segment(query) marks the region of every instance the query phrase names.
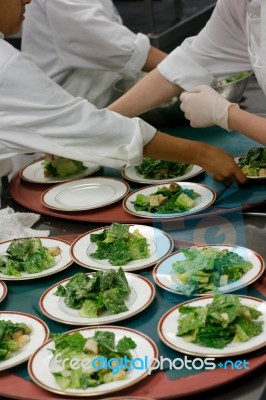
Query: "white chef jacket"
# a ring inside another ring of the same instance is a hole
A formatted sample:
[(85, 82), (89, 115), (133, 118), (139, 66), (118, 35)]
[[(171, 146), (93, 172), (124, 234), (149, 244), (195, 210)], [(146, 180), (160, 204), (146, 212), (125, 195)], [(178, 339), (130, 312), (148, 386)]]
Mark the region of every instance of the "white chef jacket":
[(23, 27), (22, 40), (22, 50), (31, 55), (35, 63), (51, 78), (73, 95), (86, 98), (99, 108), (104, 107), (114, 100), (114, 92), (112, 85), (119, 77), (134, 78), (142, 69), (146, 61), (151, 46), (148, 37), (141, 33), (135, 34), (123, 25), (120, 17), (111, 0), (35, 0), (28, 6)]
[(1, 33), (0, 41), (0, 161), (21, 153), (26, 153), (38, 151), (83, 161), (87, 161), (110, 167), (121, 168), (125, 165), (139, 164), (142, 160), (143, 148), (155, 135), (156, 129), (138, 118), (129, 119), (107, 109), (99, 110), (86, 100), (79, 98), (74, 98), (46, 76), (39, 68), (35, 66), (29, 58), (6, 42)]
[[(200, 84), (211, 84), (214, 79), (220, 76), (226, 76), (241, 71), (251, 70), (252, 66), (248, 51), (248, 35), (246, 27), (247, 7), (253, 6), (253, 13), (260, 12), (260, 0), (249, 1), (245, 0), (218, 0), (212, 16), (201, 32), (195, 37), (188, 38), (178, 47), (164, 60), (158, 66), (159, 72), (168, 80), (182, 87), (186, 90), (190, 90)], [(252, 46), (255, 52), (259, 50), (260, 34), (260, 19), (252, 25)]]

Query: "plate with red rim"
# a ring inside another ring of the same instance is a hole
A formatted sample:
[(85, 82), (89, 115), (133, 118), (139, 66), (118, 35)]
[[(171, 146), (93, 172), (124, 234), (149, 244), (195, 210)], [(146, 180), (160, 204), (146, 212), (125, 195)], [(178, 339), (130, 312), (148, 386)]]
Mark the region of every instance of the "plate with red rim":
[(261, 312), (262, 312), (262, 316), (257, 319), (263, 321), (263, 332), (257, 336), (255, 336), (245, 342), (232, 342), (221, 349), (213, 348), (186, 341), (181, 336), (177, 336), (176, 334), (178, 330), (178, 321), (181, 315), (179, 311), (180, 307), (184, 305), (194, 307), (205, 307), (212, 302), (214, 296), (210, 296), (206, 297), (203, 297), (181, 303), (167, 311), (161, 318), (158, 324), (158, 334), (161, 340), (169, 347), (177, 351), (190, 355), (201, 357), (231, 357), (252, 352), (266, 346), (266, 302), (260, 299), (248, 296), (238, 296), (241, 304), (255, 308)]
[[(1, 272), (0, 273), (0, 280), (9, 281), (31, 280), (48, 276), (63, 270), (73, 264), (73, 261), (70, 255), (70, 244), (62, 239), (55, 239), (51, 237), (38, 237), (41, 241), (43, 246), (47, 248), (54, 247), (58, 246), (60, 250), (60, 254), (54, 258), (56, 263), (53, 267), (44, 270), (40, 272), (34, 273), (21, 272), (21, 276), (7, 275)], [(8, 248), (12, 241), (13, 240), (2, 242), (0, 244), (0, 255), (5, 255)]]
[[(194, 247), (200, 248), (212, 247), (222, 251), (227, 250), (235, 253), (243, 258), (244, 260), (252, 263), (252, 268), (244, 274), (240, 279), (223, 286), (217, 287), (217, 291), (221, 293), (226, 293), (236, 291), (253, 283), (262, 275), (265, 270), (265, 263), (262, 257), (254, 251), (244, 247), (233, 245), (199, 245)], [(153, 270), (153, 278), (156, 284), (167, 291), (180, 295), (185, 295), (176, 289), (177, 284), (181, 283), (175, 275), (173, 268), (173, 264), (178, 261), (182, 261), (186, 260), (186, 257), (181, 250), (179, 250), (164, 258), (161, 262), (157, 263)], [(211, 292), (197, 293), (199, 292), (190, 294), (193, 296), (206, 296), (212, 294)]]
[(66, 176), (67, 177), (51, 176), (46, 177), (44, 174), (44, 170), (43, 165), (44, 159), (36, 161), (21, 169), (20, 174), (20, 178), (26, 181), (34, 183), (45, 184), (52, 184), (70, 181), (82, 178), (90, 175), (98, 171), (102, 167), (95, 164), (83, 162), (86, 169), (78, 173)]
[[(157, 263), (157, 262), (168, 254), (171, 253), (174, 247), (174, 242), (170, 235), (159, 229), (144, 225), (139, 225), (129, 224), (129, 230), (131, 233), (136, 230), (137, 230), (146, 238), (150, 254), (148, 258), (132, 261), (125, 265), (121, 265), (124, 271), (132, 271), (146, 268)], [(102, 228), (98, 228), (82, 235), (73, 242), (71, 246), (71, 255), (74, 261), (80, 265), (95, 270), (107, 270), (111, 268), (118, 269), (119, 267), (110, 264), (108, 260), (100, 260), (92, 258), (90, 255), (96, 251), (97, 245), (91, 241), (90, 236), (91, 234), (102, 233), (104, 229), (108, 229), (110, 227), (104, 227)]]
[(9, 359), (0, 361), (0, 372), (20, 364), (24, 362), (29, 359), (32, 354), (49, 338), (49, 329), (47, 325), (40, 319), (32, 315), (20, 312), (4, 311), (0, 311), (0, 321), (5, 320), (10, 321), (14, 323), (24, 323), (31, 327), (32, 331), (29, 335), (29, 341), (24, 347), (17, 351), (13, 353)]
[(158, 350), (156, 344), (150, 338), (139, 331), (124, 327), (105, 325), (98, 328), (90, 327), (86, 327), (73, 330), (65, 333), (71, 334), (75, 332), (80, 332), (86, 338), (93, 337), (96, 331), (106, 331), (114, 333), (116, 342), (125, 336), (130, 337), (136, 344), (136, 348), (131, 351), (132, 357), (147, 361), (144, 366), (142, 362), (143, 368), (133, 368), (127, 371), (125, 379), (102, 384), (95, 387), (90, 387), (86, 389), (62, 389), (57, 383), (50, 369), (53, 361), (53, 356), (52, 351), (55, 347), (54, 341), (50, 340), (43, 344), (31, 357), (28, 364), (28, 371), (31, 378), (35, 384), (42, 388), (51, 392), (67, 396), (86, 397), (93, 397), (115, 392), (129, 387), (145, 378), (149, 373), (149, 365), (153, 363), (154, 359), (158, 358)]
[(7, 294), (7, 287), (3, 281), (0, 281), (0, 303), (4, 300)]
[(98, 209), (117, 202), (126, 196), (130, 189), (129, 185), (125, 182), (119, 179), (106, 177), (93, 177), (89, 178), (80, 179), (56, 185), (44, 192), (41, 199), (42, 204), (48, 208), (63, 211), (80, 211)]
[(122, 176), (126, 179), (133, 182), (149, 185), (147, 184), (154, 184), (152, 185), (170, 182), (174, 182), (185, 181), (194, 177), (197, 176), (203, 172), (204, 172), (203, 168), (197, 165), (191, 165), (191, 169), (183, 175), (179, 175), (173, 178), (157, 179), (146, 178), (142, 175), (138, 173), (135, 166), (133, 166), (127, 167), (122, 170)]
[[(136, 199), (137, 195), (142, 194), (140, 195), (149, 196), (153, 194), (161, 188), (162, 188), (162, 185), (154, 185), (145, 187), (134, 191), (129, 194), (124, 198), (123, 203), (123, 207), (125, 211), (129, 213), (143, 218), (160, 219), (181, 218), (192, 214), (197, 213), (211, 206), (215, 202), (216, 198), (216, 193), (210, 188), (204, 185), (190, 182), (180, 182), (179, 184), (182, 189), (187, 189), (192, 190), (200, 196), (195, 200), (196, 205), (189, 210), (185, 212), (179, 212), (159, 213), (144, 211), (136, 211), (133, 203)], [(169, 188), (172, 183), (163, 184), (164, 187)]]
[[(117, 314), (112, 314), (105, 310), (100, 316), (91, 318), (81, 316), (78, 309), (71, 308), (65, 304), (64, 297), (55, 295), (58, 286), (60, 285), (65, 286), (71, 278), (64, 279), (51, 287), (44, 292), (40, 299), (39, 304), (41, 311), (49, 318), (58, 322), (70, 325), (84, 325), (88, 326), (93, 325), (99, 325), (108, 324), (127, 319), (137, 314), (147, 308), (155, 298), (155, 288), (149, 280), (141, 276), (126, 272), (125, 275), (131, 290), (130, 294), (124, 300), (128, 310)], [(89, 272), (88, 276), (92, 276), (94, 274)]]

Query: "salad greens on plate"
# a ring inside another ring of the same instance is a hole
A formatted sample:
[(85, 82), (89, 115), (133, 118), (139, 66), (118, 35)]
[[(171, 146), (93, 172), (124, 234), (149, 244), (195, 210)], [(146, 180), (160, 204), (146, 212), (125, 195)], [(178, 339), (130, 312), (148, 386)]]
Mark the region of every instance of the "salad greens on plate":
[(233, 295), (216, 295), (211, 303), (203, 307), (196, 307), (184, 305), (179, 308), (180, 317), (178, 319), (178, 327), (177, 336), (181, 336), (185, 341), (195, 343), (207, 347), (222, 349), (232, 342), (245, 342), (263, 332), (263, 321), (258, 320), (262, 313), (255, 308), (241, 304), (240, 297)]
[(130, 294), (131, 290), (128, 284), (125, 274), (121, 267), (120, 267), (118, 271), (112, 269), (105, 271), (98, 271), (91, 274), (91, 276), (85, 273), (77, 273), (64, 285), (59, 285), (55, 294), (64, 298), (64, 301), (67, 306), (71, 308), (80, 310), (80, 315), (84, 317), (96, 317), (106, 310), (113, 314), (117, 314), (128, 310), (124, 300)]
[(244, 156), (239, 157), (238, 162), (244, 174), (248, 176), (255, 177), (266, 177), (266, 148), (260, 147), (253, 147), (253, 148), (249, 150), (247, 154)]
[(174, 178), (185, 174), (191, 170), (193, 165), (180, 162), (174, 162), (170, 161), (153, 159), (149, 158), (144, 158), (143, 162), (139, 165), (135, 167), (138, 174), (142, 176), (146, 179), (153, 179), (157, 180)]
[(47, 177), (59, 177), (64, 178), (68, 176), (76, 174), (84, 171), (87, 169), (81, 161), (73, 160), (67, 158), (55, 156), (53, 155), (47, 155), (44, 160), (43, 163), (44, 176)]
[(47, 248), (43, 246), (41, 239), (37, 238), (27, 238), (21, 239), (12, 240), (6, 251), (6, 255), (0, 255), (0, 272), (6, 275), (20, 277), (23, 271), (30, 274), (41, 272), (55, 266), (56, 262), (56, 256), (60, 255), (60, 250), (58, 246)]
[(102, 233), (96, 234), (91, 234), (90, 237), (91, 242), (97, 244), (97, 249), (94, 253), (90, 253), (90, 257), (100, 260), (107, 259), (110, 264), (113, 265), (120, 266), (125, 265), (132, 261), (148, 258), (150, 255), (147, 239), (137, 229), (131, 233), (129, 230), (129, 225), (116, 223), (113, 223), (110, 228), (104, 229)]
[(227, 285), (240, 279), (248, 271), (253, 267), (252, 263), (236, 253), (227, 249), (218, 249), (214, 247), (195, 247), (181, 249), (181, 252), (186, 256), (185, 260), (175, 261), (172, 266), (173, 274), (173, 280), (178, 282), (175, 290), (188, 296), (195, 292), (200, 294), (206, 292), (215, 292), (219, 287)]
[(135, 201), (132, 202), (136, 211), (146, 211), (150, 213), (180, 213), (188, 211), (197, 205), (196, 199), (202, 197), (192, 189), (184, 189), (178, 184), (174, 182), (169, 185), (169, 187), (164, 186), (159, 188), (156, 192), (151, 194), (147, 196), (142, 194), (138, 194)]
[(15, 323), (9, 320), (0, 320), (0, 362), (8, 359), (12, 357), (14, 353), (15, 353), (24, 347), (29, 341), (29, 336), (32, 330), (31, 327), (24, 323)]
[[(51, 370), (57, 382), (62, 389), (86, 389), (89, 387), (94, 387), (102, 384), (125, 379), (127, 374), (125, 368), (120, 368), (119, 361), (125, 357), (130, 360), (133, 359), (130, 350), (136, 349), (136, 343), (129, 337), (124, 336), (116, 343), (115, 333), (108, 331), (95, 331), (94, 337), (86, 338), (79, 332), (70, 334), (53, 334), (52, 338), (55, 344), (55, 350), (51, 350), (54, 357), (51, 364)], [(71, 368), (71, 360), (75, 359), (78, 368)], [(101, 366), (102, 360), (105, 360), (105, 365)], [(111, 363), (108, 368), (109, 359)]]

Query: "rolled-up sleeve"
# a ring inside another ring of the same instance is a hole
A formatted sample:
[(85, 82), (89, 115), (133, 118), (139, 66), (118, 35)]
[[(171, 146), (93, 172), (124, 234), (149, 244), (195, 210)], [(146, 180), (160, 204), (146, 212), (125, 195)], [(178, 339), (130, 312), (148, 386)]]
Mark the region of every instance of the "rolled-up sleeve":
[(159, 72), (168, 80), (175, 84), (177, 84), (186, 90), (190, 90), (194, 87), (200, 84), (211, 84), (215, 77), (229, 75), (237, 72), (251, 69), (251, 66), (247, 49), (246, 18), (246, 0), (240, 0), (236, 2), (229, 0), (218, 0), (216, 7), (210, 19), (206, 25), (198, 35), (187, 39), (158, 65)]
[(72, 1), (74, 0), (58, 0), (46, 2), (46, 12), (49, 22), (50, 29), (52, 30), (54, 43), (61, 58), (65, 64), (75, 68), (82, 68), (105, 71), (106, 70), (113, 71), (125, 76), (134, 76), (141, 70), (145, 63), (150, 49), (150, 42), (148, 36), (141, 33), (136, 34), (122, 24), (119, 18), (115, 19), (113, 7), (111, 1), (87, 0)]
[(138, 118), (129, 119), (106, 109), (99, 110), (86, 100), (73, 97), (52, 81), (25, 56), (19, 52), (11, 50), (9, 44), (1, 43), (1, 47), (5, 48), (7, 57), (0, 62), (0, 142), (1, 152), (0, 159), (19, 153), (39, 151), (79, 160), (92, 162), (106, 166), (121, 168), (125, 166), (138, 164), (142, 161), (143, 153), (143, 146), (149, 142), (155, 135), (156, 129)]

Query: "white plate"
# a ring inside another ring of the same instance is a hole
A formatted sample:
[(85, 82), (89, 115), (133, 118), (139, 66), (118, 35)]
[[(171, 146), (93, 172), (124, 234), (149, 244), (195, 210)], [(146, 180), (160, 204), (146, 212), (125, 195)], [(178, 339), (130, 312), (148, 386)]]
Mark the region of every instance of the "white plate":
[(98, 177), (72, 181), (56, 185), (44, 192), (41, 200), (44, 205), (49, 208), (64, 211), (78, 211), (95, 209), (109, 205), (122, 199), (129, 191), (129, 185), (125, 182), (119, 179)]
[(2, 302), (5, 298), (7, 294), (7, 287), (4, 282), (0, 281), (0, 302)]
[[(246, 175), (248, 179), (255, 180), (265, 180), (266, 178), (266, 176), (252, 176)], [(246, 155), (247, 154), (243, 154), (243, 155), (235, 157), (234, 158), (234, 159), (237, 165), (238, 164), (239, 166), (239, 161), (240, 157), (242, 157)]]
[(154, 179), (144, 178), (142, 175), (137, 172), (135, 167), (134, 166), (128, 167), (123, 169), (122, 172), (123, 177), (130, 181), (139, 183), (148, 184), (156, 184), (168, 182), (172, 182), (185, 181), (189, 179), (198, 175), (204, 171), (200, 166), (194, 165), (193, 165), (191, 170), (183, 175), (179, 175), (173, 178), (165, 179), (158, 179), (160, 180)]
[[(253, 268), (252, 268), (238, 280), (229, 284), (217, 288), (217, 291), (224, 293), (235, 291), (249, 285), (257, 280), (263, 273), (265, 269), (265, 264), (261, 256), (255, 252), (249, 249), (243, 247), (230, 245), (202, 245), (197, 248), (208, 247), (214, 247), (220, 250), (226, 249), (237, 254), (247, 261), (249, 261), (253, 264)], [(155, 266), (153, 273), (153, 279), (159, 286), (166, 290), (174, 293), (183, 295), (182, 293), (175, 290), (175, 288), (178, 282), (178, 278), (173, 277), (174, 272), (172, 266), (174, 262), (187, 259), (181, 251), (177, 251), (166, 258)], [(210, 295), (211, 292), (207, 292), (203, 293), (196, 293), (191, 295), (203, 296)]]
[[(107, 311), (103, 312), (101, 316), (93, 318), (83, 317), (80, 315), (79, 310), (68, 307), (65, 303), (63, 297), (56, 296), (55, 293), (59, 284), (65, 286), (71, 278), (68, 278), (54, 285), (43, 293), (40, 299), (39, 305), (43, 313), (48, 317), (54, 320), (65, 324), (76, 325), (97, 325), (108, 324), (123, 320), (133, 316), (137, 314), (149, 306), (155, 297), (155, 288), (147, 279), (141, 276), (129, 273), (125, 273), (126, 277), (130, 287), (131, 292), (124, 302), (129, 310), (118, 314), (112, 314)], [(90, 276), (93, 274), (87, 274)]]
[(41, 159), (23, 168), (20, 173), (20, 177), (24, 180), (35, 183), (48, 184), (52, 184), (69, 181), (82, 178), (86, 176), (90, 175), (102, 168), (98, 165), (90, 163), (83, 163), (86, 169), (80, 172), (63, 178), (57, 177), (45, 177), (44, 174), (43, 163), (44, 159)]
[[(167, 234), (159, 229), (143, 225), (130, 225), (129, 231), (132, 232), (138, 229), (141, 234), (146, 238), (149, 246), (150, 256), (149, 258), (134, 261), (122, 266), (124, 271), (131, 271), (145, 268), (149, 266), (153, 265), (172, 251), (174, 247), (173, 239)], [(108, 260), (97, 260), (92, 258), (90, 254), (96, 251), (97, 247), (96, 243), (91, 242), (90, 237), (91, 234), (100, 233), (109, 228), (109, 226), (94, 230), (82, 235), (73, 242), (71, 248), (71, 255), (74, 261), (80, 265), (95, 270), (106, 270), (112, 268), (117, 270), (120, 266), (114, 266), (109, 263)]]
[[(29, 361), (28, 366), (29, 373), (33, 381), (39, 386), (49, 391), (70, 396), (96, 397), (95, 396), (113, 392), (124, 389), (140, 381), (148, 375), (148, 369), (133, 369), (127, 372), (127, 377), (123, 380), (102, 384), (96, 387), (91, 387), (84, 390), (80, 389), (69, 389), (65, 390), (61, 389), (55, 380), (53, 375), (50, 370), (50, 365), (53, 357), (52, 352), (48, 349), (54, 349), (54, 341), (48, 341), (38, 349)], [(103, 326), (99, 328), (81, 328), (70, 332), (80, 332), (84, 337), (88, 338), (94, 336), (96, 330), (109, 331), (115, 333), (116, 342), (125, 336), (132, 338), (138, 346), (131, 352), (133, 357), (137, 357), (143, 360), (146, 356), (147, 366), (151, 363), (153, 359), (158, 357), (158, 350), (154, 342), (148, 337), (140, 332), (129, 328), (110, 326)]]
[[(180, 185), (183, 189), (190, 189), (194, 191), (202, 197), (196, 198), (197, 205), (186, 212), (180, 213), (175, 212), (171, 213), (162, 214), (156, 213), (152, 213), (145, 211), (136, 211), (131, 201), (135, 201), (138, 194), (142, 194), (148, 196), (157, 191), (162, 185), (158, 185), (150, 186), (137, 190), (127, 195), (123, 201), (123, 206), (126, 211), (131, 214), (141, 217), (146, 218), (159, 219), (165, 219), (181, 217), (199, 212), (213, 204), (216, 199), (216, 193), (211, 189), (204, 185), (188, 182), (181, 182)], [(171, 185), (169, 184), (164, 184), (163, 186), (168, 187)]]
[(252, 338), (246, 342), (232, 343), (229, 344), (222, 349), (218, 349), (199, 345), (194, 343), (188, 343), (180, 336), (176, 336), (178, 328), (178, 318), (180, 317), (179, 308), (182, 305), (186, 305), (198, 307), (199, 306), (204, 307), (212, 302), (213, 297), (207, 297), (198, 299), (180, 304), (174, 307), (164, 314), (160, 320), (158, 326), (158, 333), (162, 341), (168, 346), (176, 350), (186, 354), (199, 356), (202, 357), (229, 357), (251, 352), (263, 347), (266, 345), (266, 302), (259, 299), (247, 296), (239, 296), (241, 303), (247, 306), (255, 308), (262, 312), (264, 314), (258, 319), (264, 321), (264, 325), (263, 332), (259, 335)]
[[(68, 267), (73, 263), (72, 259), (70, 255), (70, 244), (65, 241), (60, 239), (46, 238), (40, 238), (42, 243), (44, 247), (50, 248), (51, 247), (58, 246), (61, 251), (60, 255), (56, 256), (56, 265), (50, 268), (38, 273), (28, 274), (30, 273), (22, 272), (22, 277), (11, 276), (0, 273), (0, 279), (7, 281), (11, 281), (12, 280), (16, 281), (23, 280), (29, 280), (51, 275), (60, 271)], [(12, 240), (0, 243), (0, 255), (6, 254), (6, 251), (12, 241)]]
[(29, 341), (22, 349), (17, 351), (13, 353), (12, 357), (7, 360), (0, 361), (0, 371), (2, 371), (15, 366), (24, 362), (48, 339), (49, 335), (49, 329), (45, 323), (40, 319), (32, 315), (24, 313), (14, 312), (9, 311), (5, 312), (0, 311), (0, 320), (9, 320), (15, 323), (24, 323), (30, 326), (32, 330), (29, 337)]

